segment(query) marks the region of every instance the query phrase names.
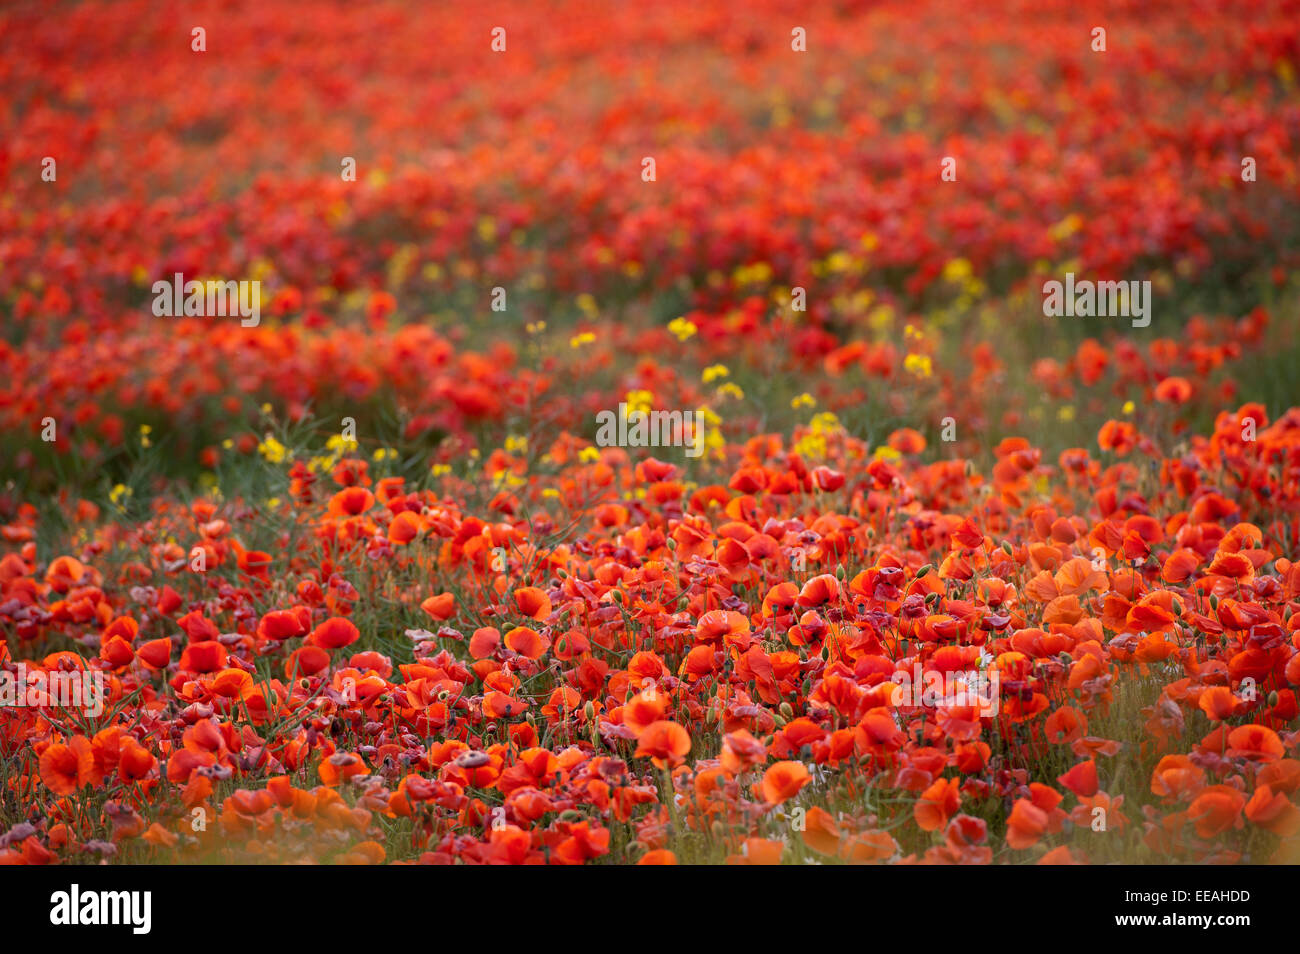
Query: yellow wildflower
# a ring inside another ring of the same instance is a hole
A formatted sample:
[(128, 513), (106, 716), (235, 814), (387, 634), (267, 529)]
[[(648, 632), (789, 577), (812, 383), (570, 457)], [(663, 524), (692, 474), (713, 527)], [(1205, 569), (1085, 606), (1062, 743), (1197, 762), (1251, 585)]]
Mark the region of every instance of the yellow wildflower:
[(283, 463), (288, 453), (288, 449), (275, 438), (268, 434), (264, 440), (256, 448), (263, 458), (274, 464)]
[(929, 356), (913, 353), (909, 353), (906, 357), (904, 363), (904, 368), (913, 375), (919, 378), (927, 378), (931, 376), (932, 372), (932, 362)]
[(624, 401), (627, 413), (631, 414), (635, 412), (648, 412), (652, 409), (653, 395), (647, 390), (638, 389), (627, 392)]
[(682, 317), (678, 317), (668, 324), (668, 330), (682, 342), (684, 342), (697, 333), (698, 329), (692, 322)]

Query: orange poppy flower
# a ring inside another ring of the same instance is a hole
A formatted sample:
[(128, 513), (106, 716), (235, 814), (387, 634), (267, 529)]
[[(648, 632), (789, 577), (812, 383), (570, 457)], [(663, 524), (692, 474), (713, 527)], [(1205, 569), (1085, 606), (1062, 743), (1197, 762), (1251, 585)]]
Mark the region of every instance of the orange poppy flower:
[(56, 743), (47, 747), (39, 758), (39, 768), (42, 781), (50, 790), (59, 795), (70, 795), (89, 781), (93, 768), (93, 752), (89, 741), (80, 736), (75, 736), (68, 744)]
[(519, 610), (522, 615), (541, 621), (546, 619), (551, 614), (552, 608), (551, 600), (542, 590), (536, 587), (522, 587), (514, 591), (514, 597)]
[(1192, 802), (1188, 809), (1188, 819), (1194, 823), (1198, 836), (1202, 838), (1211, 838), (1240, 823), (1240, 817), (1246, 804), (1246, 797), (1238, 790), (1226, 785), (1214, 785), (1204, 790)]
[(920, 828), (925, 831), (936, 831), (944, 827), (952, 816), (959, 811), (961, 798), (958, 778), (938, 779), (923, 792), (913, 807), (913, 816)]
[(538, 659), (549, 649), (549, 641), (533, 629), (526, 627), (516, 627), (508, 632), (505, 637), (505, 645), (512, 651), (530, 659)]
[(678, 723), (668, 720), (660, 720), (650, 724), (637, 737), (638, 745), (635, 753), (636, 757), (649, 757), (656, 766), (661, 768), (679, 764), (690, 751), (692, 747), (691, 735)]
[(309, 637), (311, 644), (326, 650), (342, 648), (354, 643), (361, 636), (358, 629), (348, 618), (335, 616), (322, 621), (311, 633)]
[(778, 761), (768, 768), (763, 777), (761, 787), (764, 799), (770, 804), (779, 804), (793, 797), (811, 780), (811, 775), (801, 761)]

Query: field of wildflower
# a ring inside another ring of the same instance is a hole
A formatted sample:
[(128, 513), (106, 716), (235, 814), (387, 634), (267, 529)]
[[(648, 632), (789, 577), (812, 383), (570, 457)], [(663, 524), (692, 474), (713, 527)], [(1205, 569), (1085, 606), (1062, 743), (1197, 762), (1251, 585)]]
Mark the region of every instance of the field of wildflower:
[[(1300, 864), (1300, 2), (908, 0), (591, 3), (49, 2), (6, 3), (0, 19), (0, 864)], [(1052, 283), (1069, 289), (1064, 313), (1044, 304)]]

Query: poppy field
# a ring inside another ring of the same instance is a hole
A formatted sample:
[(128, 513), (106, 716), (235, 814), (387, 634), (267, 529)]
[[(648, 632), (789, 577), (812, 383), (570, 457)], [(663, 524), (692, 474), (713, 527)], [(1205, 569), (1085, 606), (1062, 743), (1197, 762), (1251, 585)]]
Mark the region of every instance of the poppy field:
[(1300, 864), (1300, 2), (960, 0), (441, 4), (302, 2), (51, 2), (0, 8), (0, 862), (8, 864), (1222, 864)]

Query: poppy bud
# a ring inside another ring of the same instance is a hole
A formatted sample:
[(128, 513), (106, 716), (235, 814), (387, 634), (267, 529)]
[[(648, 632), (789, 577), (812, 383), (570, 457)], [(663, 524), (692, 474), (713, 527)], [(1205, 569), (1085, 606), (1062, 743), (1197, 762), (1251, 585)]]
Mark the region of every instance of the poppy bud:
[(612, 593), (612, 597), (615, 602), (621, 605), (623, 604), (624, 600), (622, 591), (618, 589), (614, 589)]
[(584, 706), (583, 711), (585, 719), (589, 721), (594, 718), (595, 712), (594, 703), (589, 699)]
[(669, 537), (666, 542), (667, 548), (671, 551), (675, 551), (678, 545), (675, 539), (671, 537)]
[(1001, 545), (1001, 549), (1009, 556), (1014, 556), (1014, 549), (1009, 541), (1003, 541)]
[(917, 580), (923, 578), (934, 569), (934, 565), (931, 563), (927, 563), (918, 570), (916, 576)]
[(784, 701), (779, 705), (779, 710), (782, 716), (787, 720), (793, 719), (794, 715), (793, 707), (788, 702)]
[(841, 565), (837, 567), (836, 572), (836, 576), (839, 581), (843, 582), (846, 577), (845, 568)]
[(787, 723), (787, 719), (778, 713), (773, 716), (775, 725), (779, 728), (784, 728)]
[(557, 577), (562, 580), (569, 578), (566, 570), (562, 568), (556, 568), (555, 572)]
[(1211, 593), (1209, 600), (1210, 605), (1213, 610), (1217, 612), (1219, 605), (1219, 600), (1217, 596)]
[(1278, 692), (1275, 690), (1270, 692), (1267, 698), (1267, 701), (1270, 708), (1274, 708), (1278, 705), (1280, 697)]
[(1173, 613), (1177, 616), (1181, 616), (1184, 611), (1181, 601), (1176, 597), (1174, 597), (1171, 602), (1171, 606)]

